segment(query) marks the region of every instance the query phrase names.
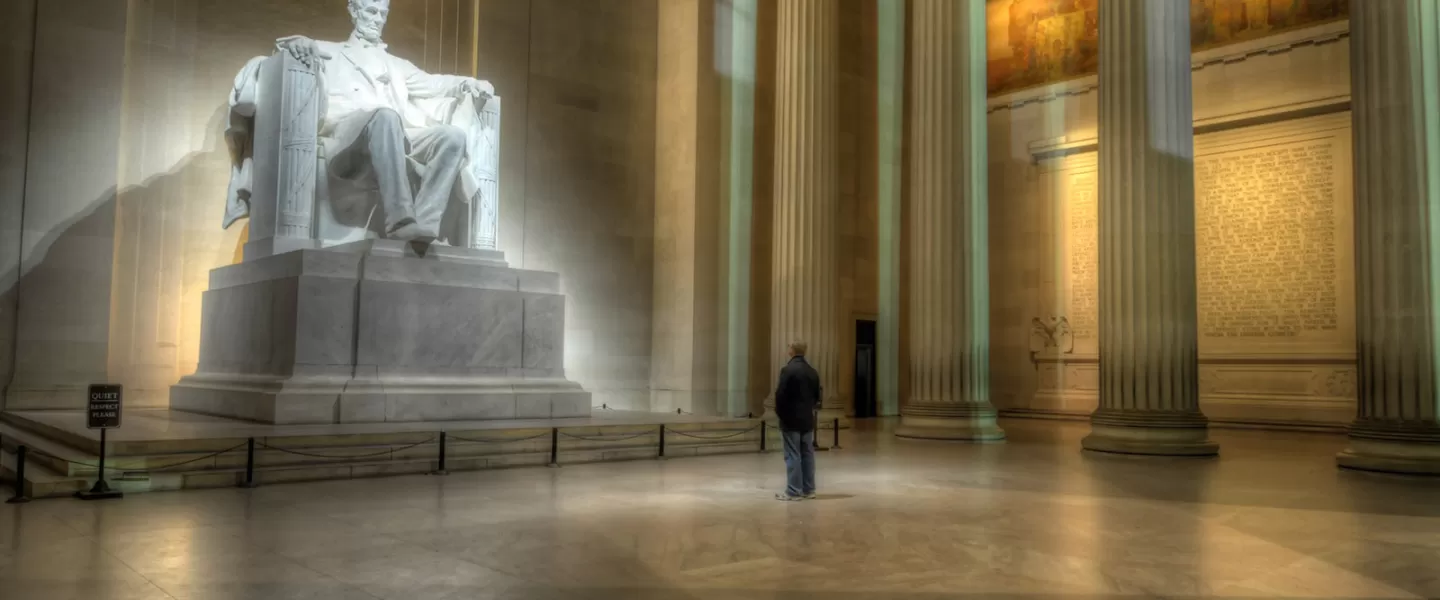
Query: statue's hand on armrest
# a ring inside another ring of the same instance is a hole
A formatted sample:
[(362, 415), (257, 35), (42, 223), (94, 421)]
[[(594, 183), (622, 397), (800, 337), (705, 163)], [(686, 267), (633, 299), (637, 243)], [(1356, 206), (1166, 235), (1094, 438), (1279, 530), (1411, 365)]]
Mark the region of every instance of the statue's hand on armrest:
[(487, 101), (494, 96), (494, 89), (492, 84), (487, 81), (469, 78), (460, 81), (456, 89), (457, 95), (474, 97), (477, 101), (477, 110), (483, 108)]
[(327, 59), (332, 58), (329, 54), (321, 50), (313, 39), (303, 36), (288, 36), (277, 40), (276, 45), (278, 49), (289, 53), (292, 57), (310, 67), (316, 67), (317, 59)]

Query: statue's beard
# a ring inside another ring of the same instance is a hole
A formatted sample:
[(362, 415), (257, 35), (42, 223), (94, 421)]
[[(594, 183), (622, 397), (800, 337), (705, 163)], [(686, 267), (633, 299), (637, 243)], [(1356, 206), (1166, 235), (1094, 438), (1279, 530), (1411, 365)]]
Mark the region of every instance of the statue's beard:
[(383, 24), (370, 23), (358, 20), (355, 24), (355, 30), (358, 36), (367, 41), (374, 43), (380, 43), (383, 29)]

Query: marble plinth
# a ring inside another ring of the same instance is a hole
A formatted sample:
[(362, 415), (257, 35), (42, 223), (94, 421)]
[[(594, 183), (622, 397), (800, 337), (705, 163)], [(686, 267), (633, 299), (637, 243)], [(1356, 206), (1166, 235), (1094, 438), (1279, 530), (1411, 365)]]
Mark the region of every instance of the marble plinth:
[(322, 249), (303, 249), (213, 270), (203, 299), (200, 365), (196, 374), (183, 378), (170, 392), (172, 409), (278, 424), (350, 423), (582, 417), (591, 415), (590, 394), (563, 376), (564, 301), (557, 274), (509, 268), (499, 252), (433, 246), (422, 256), (409, 244), (378, 239)]

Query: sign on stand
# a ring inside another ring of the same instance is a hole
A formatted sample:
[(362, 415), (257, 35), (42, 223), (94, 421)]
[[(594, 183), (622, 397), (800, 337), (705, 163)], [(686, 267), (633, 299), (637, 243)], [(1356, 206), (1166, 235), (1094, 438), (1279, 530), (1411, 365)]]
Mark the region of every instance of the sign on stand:
[(88, 491), (77, 492), (77, 497), (87, 500), (118, 498), (123, 496), (122, 492), (110, 488), (106, 481), (107, 472), (105, 467), (107, 448), (106, 432), (110, 429), (120, 427), (123, 401), (123, 389), (121, 385), (111, 384), (93, 384), (89, 386), (87, 405), (87, 428), (100, 430), (100, 447), (96, 481), (93, 487)]
[(90, 429), (105, 429), (120, 428), (121, 422), (123, 389), (121, 385), (99, 384), (89, 386), (87, 426)]

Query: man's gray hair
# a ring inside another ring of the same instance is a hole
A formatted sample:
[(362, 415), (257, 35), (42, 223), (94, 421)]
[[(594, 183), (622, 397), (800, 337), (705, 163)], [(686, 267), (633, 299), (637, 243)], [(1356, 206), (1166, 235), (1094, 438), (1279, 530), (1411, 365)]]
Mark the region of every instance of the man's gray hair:
[(804, 356), (808, 348), (806, 342), (799, 340), (793, 340), (788, 344), (788, 348), (795, 356)]

